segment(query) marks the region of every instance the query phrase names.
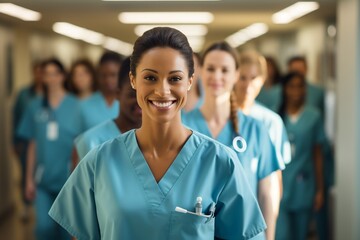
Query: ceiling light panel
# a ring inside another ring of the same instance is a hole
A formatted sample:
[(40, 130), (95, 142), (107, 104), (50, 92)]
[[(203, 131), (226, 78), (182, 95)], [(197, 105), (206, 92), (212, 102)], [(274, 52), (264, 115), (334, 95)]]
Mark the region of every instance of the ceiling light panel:
[(39, 21), (41, 18), (41, 14), (38, 12), (10, 3), (0, 3), (0, 13), (6, 14), (10, 16), (18, 18), (24, 21)]
[(120, 13), (118, 17), (120, 22), (127, 24), (170, 24), (174, 23), (183, 24), (206, 24), (211, 23), (214, 19), (213, 13), (208, 12), (124, 12)]
[(266, 24), (262, 23), (255, 23), (251, 25), (243, 29), (242, 29), (226, 38), (225, 40), (234, 48), (239, 46), (245, 43), (250, 40), (258, 37), (268, 32), (268, 27)]
[(315, 2), (298, 2), (294, 4), (272, 15), (272, 21), (277, 24), (286, 24), (291, 22), (305, 15), (318, 9), (319, 7), (319, 3)]
[(208, 30), (206, 26), (204, 25), (137, 25), (134, 30), (136, 35), (138, 36), (142, 36), (143, 33), (155, 27), (169, 27), (174, 28), (180, 31), (186, 35), (187, 36), (203, 36), (207, 34)]

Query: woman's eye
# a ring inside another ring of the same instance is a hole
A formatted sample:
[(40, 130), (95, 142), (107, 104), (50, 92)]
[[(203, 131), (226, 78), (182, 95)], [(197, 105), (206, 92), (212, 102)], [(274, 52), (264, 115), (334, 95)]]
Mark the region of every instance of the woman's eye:
[(176, 76), (175, 77), (171, 77), (170, 80), (170, 81), (175, 82), (179, 81), (183, 78)]
[(223, 74), (224, 73), (227, 73), (228, 71), (228, 69), (222, 69)]
[(150, 81), (154, 81), (157, 79), (153, 76), (146, 76), (145, 79)]

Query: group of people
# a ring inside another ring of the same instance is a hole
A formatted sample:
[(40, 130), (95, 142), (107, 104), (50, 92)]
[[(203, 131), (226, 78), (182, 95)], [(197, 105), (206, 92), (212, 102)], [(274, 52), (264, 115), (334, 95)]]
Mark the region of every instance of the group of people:
[(19, 94), (14, 113), (14, 145), (24, 170), (24, 196), (27, 202), (36, 202), (36, 239), (68, 239), (72, 236), (81, 239), (306, 239), (313, 216), (317, 213), (318, 234), (323, 239), (327, 239), (326, 193), (325, 160), (330, 148), (323, 129), (323, 112), (315, 103), (321, 90), (309, 84), (301, 65), (307, 66), (304, 58), (298, 57), (289, 60), (289, 73), (280, 78), (272, 69), (265, 58), (255, 51), (238, 52), (225, 42), (214, 43), (200, 55), (193, 52), (184, 34), (174, 28), (158, 27), (145, 32), (135, 43), (132, 55), (124, 58), (113, 52), (105, 52), (96, 71), (86, 59), (74, 62), (68, 78), (61, 62), (55, 59), (49, 59), (34, 67), (35, 84)]

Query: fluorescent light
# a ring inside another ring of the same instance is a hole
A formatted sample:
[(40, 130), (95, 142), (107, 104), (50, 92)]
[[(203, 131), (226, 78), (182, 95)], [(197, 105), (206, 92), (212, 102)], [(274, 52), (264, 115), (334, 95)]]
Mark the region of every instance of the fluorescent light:
[(63, 22), (58, 22), (53, 25), (53, 30), (58, 33), (74, 39), (81, 40), (94, 45), (101, 45), (105, 48), (114, 51), (118, 52), (121, 54), (126, 56), (131, 54), (133, 49), (133, 45), (114, 38), (108, 37), (100, 33), (84, 28), (69, 23)]
[(63, 22), (58, 22), (53, 25), (53, 30), (58, 33), (69, 37), (87, 42), (91, 44), (97, 45), (101, 45), (104, 41), (104, 35), (100, 33), (84, 28), (68, 23), (64, 22)]
[(307, 14), (318, 9), (320, 5), (316, 2), (298, 2), (294, 4), (272, 15), (272, 21), (277, 24), (286, 24)]
[(166, 1), (171, 2), (180, 2), (197, 1), (222, 1), (220, 0), (101, 0), (104, 1), (113, 1), (128, 2), (132, 2), (136, 1), (141, 2), (159, 2), (161, 1), (168, 2)]
[(214, 18), (212, 13), (208, 12), (124, 12), (119, 14), (118, 19), (123, 23), (130, 24), (153, 23), (193, 23), (206, 24), (212, 22)]
[(205, 41), (204, 37), (188, 37), (188, 41), (190, 45), (194, 52), (200, 52), (202, 49), (205, 42)]
[(22, 7), (14, 4), (8, 3), (0, 3), (0, 12), (20, 19), (26, 21), (37, 21), (41, 19), (41, 14), (38, 12), (28, 9)]
[(104, 44), (103, 43), (104, 48), (114, 51), (126, 56), (131, 55), (133, 50), (133, 45), (114, 38), (108, 37), (106, 37)]
[(242, 29), (226, 38), (225, 40), (233, 47), (237, 47), (241, 45), (250, 40), (260, 36), (264, 34), (268, 31), (268, 27), (266, 24), (262, 23), (255, 23), (251, 25), (243, 29)]
[(180, 31), (186, 35), (187, 36), (203, 36), (207, 34), (208, 30), (206, 26), (202, 25), (139, 25), (137, 26), (136, 26), (134, 31), (137, 36), (142, 36), (142, 34), (146, 31), (151, 29), (155, 27), (169, 27), (174, 28)]

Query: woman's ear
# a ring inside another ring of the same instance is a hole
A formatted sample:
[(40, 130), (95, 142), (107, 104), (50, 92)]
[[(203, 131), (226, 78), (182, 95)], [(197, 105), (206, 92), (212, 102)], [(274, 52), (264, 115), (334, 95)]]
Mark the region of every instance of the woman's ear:
[(193, 75), (189, 78), (187, 91), (190, 91), (191, 88), (193, 83), (194, 74), (191, 74)]
[(134, 75), (133, 76), (132, 72), (129, 72), (130, 83), (132, 88), (135, 90), (136, 89), (135, 86), (135, 81), (136, 83)]

